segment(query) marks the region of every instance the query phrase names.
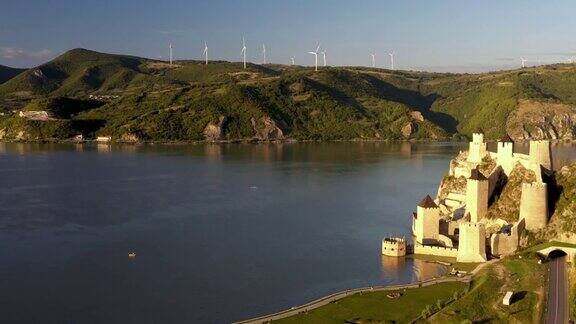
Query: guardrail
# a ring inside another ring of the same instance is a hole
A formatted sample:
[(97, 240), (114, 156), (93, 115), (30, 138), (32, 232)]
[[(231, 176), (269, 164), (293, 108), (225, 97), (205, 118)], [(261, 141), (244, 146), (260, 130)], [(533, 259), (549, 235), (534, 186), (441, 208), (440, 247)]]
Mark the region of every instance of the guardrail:
[(275, 313), (241, 321), (235, 322), (235, 324), (246, 324), (265, 323), (295, 315), (312, 310), (338, 300), (355, 294), (367, 292), (384, 291), (390, 291), (402, 289), (409, 289), (423, 287), (446, 282), (460, 282), (469, 283), (472, 279), (471, 274), (463, 277), (445, 277), (429, 279), (415, 283), (385, 286), (377, 286), (357, 288), (347, 290), (328, 295), (312, 301), (303, 305), (295, 307)]

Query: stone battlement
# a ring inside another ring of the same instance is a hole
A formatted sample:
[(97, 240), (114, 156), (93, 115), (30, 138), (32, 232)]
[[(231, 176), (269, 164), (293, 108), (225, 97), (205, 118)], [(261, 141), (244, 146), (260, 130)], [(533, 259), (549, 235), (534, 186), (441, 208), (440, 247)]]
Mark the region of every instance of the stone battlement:
[(392, 256), (397, 257), (406, 255), (407, 246), (406, 244), (406, 240), (402, 238), (389, 237), (382, 240), (382, 254), (388, 256)]
[(460, 229), (461, 230), (465, 228), (469, 228), (474, 229), (484, 228), (484, 225), (481, 223), (463, 222), (461, 222), (459, 227)]
[(528, 183), (522, 183), (522, 190), (526, 189), (527, 190), (546, 190), (547, 188), (547, 184), (543, 182), (537, 181), (536, 182)]
[(449, 257), (457, 257), (458, 252), (457, 248), (450, 247), (446, 247), (431, 245), (424, 245), (417, 243), (414, 246), (414, 253), (417, 254), (431, 255)]

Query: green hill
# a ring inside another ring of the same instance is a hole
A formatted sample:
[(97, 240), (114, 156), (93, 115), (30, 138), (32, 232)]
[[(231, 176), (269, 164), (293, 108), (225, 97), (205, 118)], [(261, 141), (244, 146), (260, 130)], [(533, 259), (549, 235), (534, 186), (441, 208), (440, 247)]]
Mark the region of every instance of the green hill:
[[(564, 64), (481, 74), (449, 74), (401, 71), (360, 67), (328, 67), (316, 72), (311, 68), (295, 66), (249, 64), (245, 70), (240, 63), (213, 61), (206, 65), (201, 61), (177, 61), (171, 66), (166, 62), (130, 56), (107, 54), (76, 48), (43, 65), (26, 71), (0, 85), (0, 110), (57, 111), (57, 119), (91, 124), (90, 131), (72, 127), (55, 137), (64, 138), (75, 133), (110, 135), (115, 139), (168, 140), (201, 140), (205, 139), (230, 140), (256, 138), (266, 140), (289, 138), (312, 140), (387, 139), (436, 139), (467, 135), (481, 127), (489, 138), (497, 138), (508, 132), (515, 138), (571, 138), (576, 136), (576, 93), (572, 90), (576, 80), (576, 65)], [(21, 122), (15, 123), (16, 117), (9, 114), (0, 119), (0, 130), (5, 138), (13, 138), (22, 132)], [(45, 139), (37, 133), (24, 139)], [(56, 123), (53, 119), (42, 123)], [(95, 99), (99, 104), (88, 104)]]

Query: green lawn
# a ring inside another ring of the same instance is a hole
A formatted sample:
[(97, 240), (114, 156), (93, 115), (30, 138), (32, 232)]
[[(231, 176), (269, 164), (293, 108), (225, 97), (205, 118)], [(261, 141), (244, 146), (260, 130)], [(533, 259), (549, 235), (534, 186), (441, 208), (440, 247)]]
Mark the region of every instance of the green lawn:
[(396, 299), (391, 299), (386, 296), (391, 291), (385, 291), (357, 294), (340, 300), (336, 302), (311, 311), (307, 314), (301, 314), (277, 321), (279, 323), (343, 323), (347, 321), (354, 321), (359, 323), (380, 322), (394, 322), (405, 323), (415, 319), (420, 316), (423, 310), (428, 306), (435, 306), (438, 300), (447, 301), (451, 300), (456, 292), (462, 293), (466, 288), (468, 284), (454, 282), (452, 283), (443, 283), (431, 286), (406, 290), (400, 298)]

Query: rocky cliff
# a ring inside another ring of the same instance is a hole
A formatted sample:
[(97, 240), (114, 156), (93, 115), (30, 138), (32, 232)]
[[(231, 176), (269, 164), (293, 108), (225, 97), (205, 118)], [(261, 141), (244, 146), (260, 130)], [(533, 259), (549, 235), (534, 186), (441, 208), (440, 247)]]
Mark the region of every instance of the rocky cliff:
[(554, 139), (571, 140), (576, 139), (576, 106), (551, 102), (545, 102), (529, 100), (519, 100), (517, 109), (512, 112), (508, 118), (506, 126), (507, 131), (513, 139)]

